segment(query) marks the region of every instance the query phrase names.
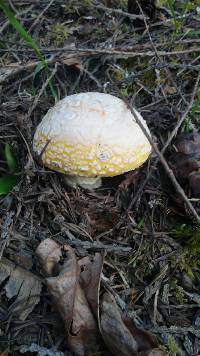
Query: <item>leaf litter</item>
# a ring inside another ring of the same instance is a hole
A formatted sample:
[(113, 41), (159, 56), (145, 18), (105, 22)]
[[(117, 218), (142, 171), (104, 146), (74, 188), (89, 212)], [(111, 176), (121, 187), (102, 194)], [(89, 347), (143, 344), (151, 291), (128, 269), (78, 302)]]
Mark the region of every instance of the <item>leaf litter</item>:
[[(59, 246), (56, 242), (51, 239), (46, 239), (41, 242), (36, 251), (39, 260), (46, 278), (46, 281), (49, 292), (63, 320), (65, 326), (67, 342), (71, 350), (78, 356), (91, 355), (99, 351), (101, 347), (102, 339), (112, 354), (116, 353), (124, 356), (135, 355), (139, 352), (148, 351), (158, 347), (156, 339), (151, 333), (138, 329), (130, 318), (123, 316), (112, 294), (108, 291), (100, 295), (100, 282), (104, 259), (104, 254), (97, 253), (93, 256), (88, 256), (77, 259), (75, 252), (69, 245)], [(160, 355), (166, 354), (160, 351)]]
[(15, 301), (12, 306), (11, 313), (18, 317), (22, 321), (26, 319), (33, 310), (35, 306), (39, 303), (40, 299), (40, 295), (42, 287), (42, 281), (38, 278), (32, 273), (16, 265), (12, 262), (5, 258), (2, 258), (0, 262), (0, 283), (4, 283), (4, 290), (9, 301), (11, 299)]

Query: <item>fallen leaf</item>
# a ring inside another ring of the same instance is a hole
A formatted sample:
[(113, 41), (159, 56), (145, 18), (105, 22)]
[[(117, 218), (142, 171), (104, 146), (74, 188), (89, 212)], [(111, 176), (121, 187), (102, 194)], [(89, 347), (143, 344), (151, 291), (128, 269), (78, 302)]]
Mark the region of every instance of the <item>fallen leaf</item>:
[[(57, 307), (64, 322), (67, 335), (67, 341), (72, 351), (77, 355), (84, 356), (98, 351), (98, 342), (99, 336), (97, 324), (91, 311), (84, 292), (79, 283), (80, 272), (80, 268), (73, 250), (70, 246), (66, 245), (62, 248), (55, 242), (49, 239), (45, 239), (39, 246), (36, 252), (45, 271), (59, 271), (57, 275), (53, 277), (49, 277), (46, 279), (49, 292), (53, 299)], [(62, 251), (64, 256), (64, 263), (59, 266), (61, 259)], [(48, 267), (50, 262), (51, 268)], [(43, 253), (43, 246), (45, 251)], [(60, 262), (58, 259), (59, 256)]]
[(176, 93), (177, 91), (178, 90), (174, 87), (167, 84), (166, 84), (163, 89), (163, 91), (167, 96), (167, 94), (171, 94), (171, 95)]
[(85, 293), (88, 302), (91, 308), (93, 313), (98, 321), (99, 321), (99, 298), (100, 282), (100, 278), (103, 266), (104, 254), (96, 253), (93, 258), (88, 257), (90, 256), (85, 257), (80, 260), (79, 261), (79, 265), (81, 269), (80, 276), (80, 284)]
[(120, 214), (114, 209), (98, 209), (97, 206), (92, 205), (87, 208), (84, 209), (83, 214), (87, 215), (87, 219), (89, 223), (91, 229), (91, 233), (94, 235), (98, 233), (104, 232), (114, 228), (119, 220), (119, 218)]
[[(200, 190), (199, 186), (200, 182), (200, 133), (184, 133), (179, 135), (178, 135), (174, 143), (175, 150), (171, 152), (168, 158), (168, 162), (174, 174), (181, 186), (185, 191), (188, 197), (197, 199), (197, 201), (192, 201), (193, 205), (199, 214), (200, 210), (200, 204), (198, 200), (200, 197)], [(178, 206), (182, 209), (184, 205), (182, 198), (178, 195), (172, 191), (171, 196)]]
[(119, 185), (119, 189), (127, 189), (131, 184), (135, 184), (137, 181), (139, 175), (139, 171), (137, 170), (133, 171), (132, 171), (126, 174), (125, 178)]
[[(71, 350), (78, 356), (88, 356), (98, 353), (103, 338), (106, 345), (112, 354), (116, 354), (122, 356), (129, 356), (138, 355), (138, 352), (143, 352), (150, 351), (157, 348), (158, 344), (155, 337), (150, 333), (135, 326), (132, 321), (127, 315), (123, 315), (120, 309), (117, 305), (113, 296), (109, 292), (104, 293), (100, 309), (99, 307), (99, 300), (100, 278), (103, 265), (104, 255), (97, 253), (93, 256), (88, 256), (78, 260), (72, 248), (68, 245), (60, 246), (55, 242), (50, 239), (45, 239), (38, 247), (36, 252), (42, 266), (47, 276), (47, 284), (49, 292), (64, 322), (66, 333), (66, 339)], [(49, 275), (53, 272), (53, 276)]]
[(23, 354), (27, 353), (28, 354), (33, 353), (37, 353), (37, 356), (64, 356), (64, 353), (62, 352), (57, 351), (54, 347), (50, 349), (48, 349), (37, 344), (33, 343), (29, 346), (30, 345), (22, 345), (20, 348), (20, 353)]
[(123, 315), (122, 319), (123, 319), (124, 324), (127, 326), (135, 340), (137, 341), (138, 347), (138, 351), (142, 351), (143, 352), (148, 350), (152, 350), (154, 348), (158, 346), (158, 344), (155, 336), (151, 333), (145, 330), (143, 330), (135, 326), (132, 320), (127, 315)]
[(46, 275), (49, 276), (53, 275), (57, 272), (53, 270), (57, 265), (62, 255), (61, 249), (59, 245), (53, 240), (49, 238), (47, 238), (39, 245), (36, 251), (36, 253), (39, 257), (41, 266)]
[(130, 356), (137, 355), (138, 345), (136, 341), (132, 336), (131, 332), (129, 330), (123, 322), (120, 310), (117, 305), (114, 298), (111, 294), (106, 292), (103, 297), (103, 299), (101, 307), (100, 330), (105, 343), (111, 352), (114, 354), (122, 356)]
[(200, 171), (196, 171), (198, 172), (193, 172), (189, 175), (188, 180), (189, 178), (189, 182), (190, 196), (192, 196), (194, 198), (200, 198)]
[(101, 318), (100, 326), (102, 335), (105, 343), (113, 354), (119, 354), (123, 356), (136, 355), (140, 352), (150, 351), (158, 346), (157, 340), (153, 334), (144, 330), (140, 329), (134, 325), (133, 321), (126, 315), (122, 315), (121, 311), (118, 306), (114, 298), (109, 292), (104, 294), (102, 303)]
[(4, 287), (6, 294), (7, 298), (10, 299), (15, 298), (14, 305), (12, 308), (12, 312), (17, 315), (20, 320), (25, 320), (30, 313), (31, 313), (35, 306), (39, 302), (40, 298), (41, 286), (41, 280), (36, 276), (32, 273), (16, 265), (12, 262), (5, 258), (2, 258), (0, 262), (0, 281), (1, 283), (7, 279), (8, 280)]
[(200, 153), (200, 134), (195, 132), (193, 133), (183, 133), (178, 136), (176, 140), (175, 144), (177, 151), (186, 155), (195, 154), (196, 154)]
[(5, 356), (9, 355), (9, 349), (6, 349), (6, 350), (0, 353), (0, 356)]
[(73, 66), (78, 69), (82, 69), (82, 67), (81, 58), (76, 57), (72, 54), (70, 54), (66, 55), (64, 54), (59, 57), (59, 61), (63, 63), (68, 66)]

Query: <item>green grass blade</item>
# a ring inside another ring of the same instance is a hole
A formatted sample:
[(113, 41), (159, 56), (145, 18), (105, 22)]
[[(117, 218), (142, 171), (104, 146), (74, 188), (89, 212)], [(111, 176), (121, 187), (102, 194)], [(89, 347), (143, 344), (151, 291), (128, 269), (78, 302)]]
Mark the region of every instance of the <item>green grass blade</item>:
[(5, 4), (3, 0), (0, 0), (0, 7), (9, 20), (11, 24), (20, 35), (21, 37), (25, 39), (25, 40), (35, 51), (37, 55), (40, 59), (43, 63), (43, 60), (46, 64), (45, 58), (42, 55), (38, 46), (32, 38), (28, 33), (23, 27), (20, 22), (16, 19), (14, 15), (7, 5)]
[(15, 185), (17, 181), (17, 177), (13, 175), (9, 176), (0, 177), (0, 195), (8, 194)]
[(44, 69), (44, 65), (41, 61), (36, 67), (33, 74), (33, 79), (35, 79), (38, 74), (39, 73)]
[(9, 171), (13, 173), (17, 171), (17, 161), (12, 152), (11, 148), (9, 144), (6, 144), (5, 147), (4, 151), (5, 155), (5, 157), (9, 170)]
[[(41, 52), (39, 47), (37, 44), (25, 29), (21, 24), (16, 18), (13, 13), (5, 3), (4, 0), (0, 0), (0, 10), (1, 8), (8, 19), (10, 23), (14, 28), (26, 42), (28, 44), (33, 48), (37, 56), (41, 61), (44, 68), (46, 72), (47, 77), (49, 77), (49, 71), (48, 64), (45, 59)], [(57, 97), (51, 81), (49, 81), (49, 87), (54, 98)]]

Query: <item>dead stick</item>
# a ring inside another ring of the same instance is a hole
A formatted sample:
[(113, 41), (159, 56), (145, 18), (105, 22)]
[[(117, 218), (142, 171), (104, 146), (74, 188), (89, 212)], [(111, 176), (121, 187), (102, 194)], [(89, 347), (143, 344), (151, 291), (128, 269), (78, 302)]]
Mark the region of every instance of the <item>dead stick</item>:
[[(186, 110), (179, 121), (174, 129), (171, 133), (168, 139), (163, 147), (161, 151), (162, 156), (173, 139), (176, 134), (177, 134), (178, 130), (186, 118), (192, 107), (194, 103), (195, 96), (197, 92), (199, 85), (200, 77), (200, 73), (199, 71), (192, 94), (191, 99), (188, 106)], [(144, 187), (148, 181), (151, 175), (152, 171), (152, 166), (148, 175), (148, 176), (143, 183), (140, 188), (138, 192), (138, 193), (143, 190)], [(137, 198), (137, 193), (136, 195), (129, 205), (128, 210), (130, 210), (135, 202)], [(159, 160), (159, 158), (155, 160), (154, 167), (156, 166)]]
[(174, 175), (168, 164), (163, 156), (163, 155), (159, 150), (153, 141), (151, 137), (139, 119), (137, 115), (128, 102), (129, 107), (131, 112), (135, 120), (147, 138), (158, 157), (161, 162), (162, 163), (165, 170), (173, 184), (177, 192), (180, 194), (188, 208), (200, 226), (200, 218), (190, 201), (189, 201), (187, 196), (184, 191), (181, 187)]
[(31, 115), (33, 111), (36, 107), (41, 96), (49, 83), (56, 73), (57, 69), (57, 64), (56, 62), (55, 67), (51, 74), (44, 83), (41, 88), (38, 95), (36, 96), (32, 105), (29, 109), (27, 116), (27, 117), (31, 117), (29, 116)]
[(191, 98), (190, 102), (185, 112), (181, 118), (178, 122), (176, 126), (172, 132), (171, 133), (163, 148), (162, 149), (161, 153), (163, 154), (169, 145), (176, 134), (177, 134), (178, 130), (182, 124), (185, 120), (188, 114), (192, 108), (194, 103), (195, 96), (197, 92), (199, 85), (200, 77), (200, 73), (199, 71), (197, 78)]
[[(145, 56), (150, 57), (154, 57), (156, 52), (152, 51), (132, 52), (127, 50), (126, 48), (118, 49), (113, 48), (109, 49), (105, 49), (97, 48), (95, 49), (91, 48), (72, 48), (68, 47), (58, 48), (46, 48), (42, 47), (44, 48), (40, 48), (41, 51), (47, 53), (63, 52), (74, 53), (77, 55), (84, 56), (105, 55), (109, 55), (122, 56), (122, 57), (126, 56), (131, 58), (132, 57), (143, 57)], [(157, 51), (157, 55), (162, 56), (168, 56), (185, 54), (187, 53), (200, 52), (200, 47), (192, 47), (192, 48), (180, 50), (181, 51), (168, 51), (170, 52), (162, 51)], [(26, 49), (12, 49), (12, 51), (23, 52), (34, 52), (34, 50), (29, 48), (24, 48)], [(10, 47), (9, 49), (0, 49), (0, 52), (9, 52), (11, 51)]]

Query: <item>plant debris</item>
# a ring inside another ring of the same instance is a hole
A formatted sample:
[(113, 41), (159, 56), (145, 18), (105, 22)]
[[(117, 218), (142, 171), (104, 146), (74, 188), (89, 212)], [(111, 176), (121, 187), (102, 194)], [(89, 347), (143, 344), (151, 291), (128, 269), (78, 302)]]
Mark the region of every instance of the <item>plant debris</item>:
[(41, 290), (42, 287), (40, 279), (30, 272), (23, 269), (5, 258), (2, 258), (0, 262), (0, 283), (4, 283), (4, 289), (8, 300), (15, 300), (12, 306), (11, 313), (18, 317), (18, 319), (24, 321), (33, 310), (35, 306), (39, 303)]
[[(156, 8), (155, 3), (157, 1), (153, 0), (138, 0), (140, 1), (134, 0), (128, 0), (128, 12), (134, 14), (141, 14), (141, 10), (142, 8), (143, 13), (149, 17), (150, 19), (154, 19), (155, 15)], [(137, 23), (138, 25), (138, 21), (137, 19)], [(141, 22), (140, 23), (141, 25)]]
[(156, 348), (158, 344), (155, 337), (148, 332), (141, 330), (134, 326), (133, 321), (127, 317), (122, 317), (120, 310), (110, 292), (104, 293), (99, 311), (99, 298), (100, 278), (103, 265), (103, 255), (98, 253), (91, 257), (87, 256), (78, 260), (72, 248), (68, 245), (60, 246), (51, 239), (45, 239), (38, 247), (36, 253), (42, 266), (43, 270), (48, 277), (46, 279), (48, 290), (54, 301), (56, 307), (59, 311), (64, 323), (67, 335), (67, 342), (70, 348), (75, 354), (79, 356), (92, 354), (99, 351), (100, 347), (100, 333), (111, 354), (119, 353), (121, 355), (131, 355)]
[[(174, 143), (175, 151), (170, 155), (169, 160), (170, 165), (182, 187), (184, 188), (190, 198), (194, 200), (193, 203), (196, 209), (200, 212), (200, 201), (199, 203), (200, 195), (200, 133), (184, 133), (179, 135)], [(177, 196), (177, 200), (181, 206), (181, 201)]]
[(37, 356), (64, 356), (64, 353), (62, 352), (56, 351), (55, 348), (49, 349), (40, 346), (34, 343), (33, 343), (29, 346), (21, 346), (20, 351), (21, 354), (24, 354), (28, 352), (31, 353), (36, 353), (37, 351)]

